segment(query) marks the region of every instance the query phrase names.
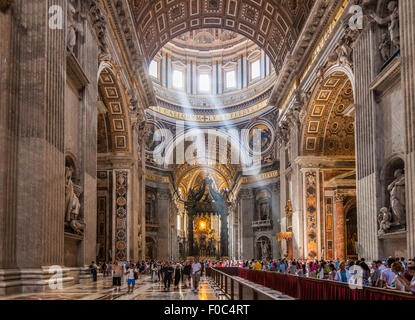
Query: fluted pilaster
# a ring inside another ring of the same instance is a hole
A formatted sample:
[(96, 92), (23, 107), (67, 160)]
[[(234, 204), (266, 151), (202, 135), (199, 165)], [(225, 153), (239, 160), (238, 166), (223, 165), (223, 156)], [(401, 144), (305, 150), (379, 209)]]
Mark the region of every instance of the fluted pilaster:
[(412, 257), (415, 256), (415, 165), (415, 77), (414, 79), (415, 71), (415, 1), (411, 0), (399, 0), (399, 8), (401, 35), (400, 34), (401, 44), (401, 55), (402, 63), (401, 65), (402, 83), (404, 94), (406, 128), (405, 132), (407, 157), (406, 162), (406, 198), (407, 204), (406, 208), (408, 236), (407, 235), (408, 256)]
[(356, 108), (356, 127), (355, 134), (356, 138), (357, 172), (357, 181), (358, 233), (358, 240), (364, 250), (359, 254), (368, 259), (373, 259), (378, 258), (378, 242), (376, 230), (377, 192), (377, 181), (379, 178), (376, 173), (376, 151), (375, 147), (376, 143), (375, 128), (376, 130), (375, 113), (376, 108), (373, 94), (370, 90), (370, 85), (375, 76), (375, 56), (377, 46), (373, 26), (370, 26), (362, 32), (361, 38), (356, 42), (353, 55), (353, 59), (355, 68), (355, 86), (356, 90), (355, 94)]

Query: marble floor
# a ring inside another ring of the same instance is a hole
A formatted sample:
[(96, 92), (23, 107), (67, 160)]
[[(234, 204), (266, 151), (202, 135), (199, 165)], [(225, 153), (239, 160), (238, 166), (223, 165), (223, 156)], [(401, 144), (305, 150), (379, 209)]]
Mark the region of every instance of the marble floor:
[(200, 289), (198, 293), (193, 293), (191, 289), (185, 288), (182, 285), (177, 288), (172, 286), (169, 291), (165, 291), (162, 283), (156, 282), (152, 282), (149, 276), (141, 276), (136, 282), (136, 286), (133, 293), (127, 294), (127, 284), (124, 280), (120, 292), (116, 292), (112, 286), (112, 282), (111, 278), (100, 280), (95, 283), (80, 284), (65, 288), (61, 290), (56, 290), (43, 293), (22, 294), (0, 297), (0, 300), (227, 300), (227, 298), (210, 278), (202, 277), (200, 284)]

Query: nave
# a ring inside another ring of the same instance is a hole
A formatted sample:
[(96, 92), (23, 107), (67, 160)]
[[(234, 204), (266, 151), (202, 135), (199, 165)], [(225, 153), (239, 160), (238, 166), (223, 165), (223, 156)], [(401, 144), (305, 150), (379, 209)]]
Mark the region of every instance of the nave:
[[(199, 291), (196, 295), (190, 288), (185, 288), (180, 284), (178, 289), (172, 286), (169, 291), (165, 291), (162, 282), (152, 282), (150, 276), (141, 276), (136, 282), (136, 286), (133, 293), (127, 295), (127, 284), (124, 280), (119, 293), (112, 285), (112, 277), (101, 278), (96, 282), (89, 282), (85, 284), (79, 284), (58, 290), (54, 290), (41, 293), (21, 294), (8, 296), (7, 300), (227, 300), (226, 296), (222, 292), (213, 282), (210, 278), (202, 277), (200, 282)], [(5, 300), (7, 298), (3, 296), (0, 300)]]

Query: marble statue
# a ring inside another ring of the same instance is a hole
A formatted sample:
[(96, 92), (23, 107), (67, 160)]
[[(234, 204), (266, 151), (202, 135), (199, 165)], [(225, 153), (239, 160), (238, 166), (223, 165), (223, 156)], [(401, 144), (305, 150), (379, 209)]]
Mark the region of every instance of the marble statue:
[(381, 235), (385, 234), (391, 227), (391, 224), (392, 216), (390, 212), (387, 208), (383, 207), (385, 208), (380, 209), (378, 216), (379, 227), (378, 234)]
[(262, 259), (266, 260), (267, 258), (268, 260), (269, 252), (268, 243), (266, 241), (262, 241), (261, 243)]
[(381, 55), (382, 60), (385, 62), (390, 58), (391, 43), (389, 38), (388, 37), (387, 33), (383, 33), (382, 36), (382, 40), (379, 46), (379, 51)]
[(262, 202), (260, 205), (260, 220), (268, 220), (269, 218), (269, 203), (267, 202)]
[(397, 169), (394, 174), (395, 180), (388, 186), (388, 190), (390, 194), (390, 204), (392, 209), (393, 219), (394, 221), (393, 226), (401, 226), (406, 225), (405, 206), (405, 176), (402, 169)]
[(74, 48), (77, 42), (77, 35), (82, 33), (83, 32), (81, 24), (76, 21), (75, 17), (78, 12), (75, 8), (71, 2), (68, 2), (68, 15), (67, 22), (68, 24), (66, 46), (67, 44), (67, 49), (69, 53), (73, 53)]
[(80, 213), (80, 209), (81, 207), (79, 199), (81, 192), (80, 187), (74, 185), (72, 181), (73, 168), (67, 166), (65, 169), (65, 221), (66, 225), (70, 227), (76, 234), (82, 235), (85, 228), (85, 224), (82, 220)]
[(390, 1), (387, 6), (388, 9), (390, 13), (389, 15), (383, 18), (379, 17), (375, 13), (371, 13), (370, 16), (380, 25), (388, 25), (389, 35), (390, 33), (390, 39), (392, 43), (396, 48), (396, 49), (400, 49), (400, 41), (399, 18), (399, 10), (397, 1)]

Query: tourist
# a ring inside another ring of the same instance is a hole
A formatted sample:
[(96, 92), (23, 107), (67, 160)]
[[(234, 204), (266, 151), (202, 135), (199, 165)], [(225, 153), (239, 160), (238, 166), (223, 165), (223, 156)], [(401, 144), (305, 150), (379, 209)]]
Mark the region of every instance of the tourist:
[(154, 282), (158, 282), (160, 280), (159, 277), (159, 269), (156, 263), (155, 262), (152, 266), (152, 281)]
[(193, 282), (193, 292), (197, 293), (199, 290), (199, 286), (201, 269), (201, 265), (198, 260), (197, 258), (195, 261), (196, 262), (192, 264), (192, 272), (191, 274)]
[(393, 263), (391, 266), (391, 270), (395, 276), (394, 277), (392, 281), (391, 285), (387, 284), (386, 283), (385, 288), (395, 290), (401, 291), (405, 292), (406, 288), (407, 281), (404, 276), (404, 268), (399, 260), (398, 261)]
[(312, 261), (311, 261), (309, 265), (309, 271), (308, 276), (311, 278), (316, 278), (318, 265)]
[(177, 287), (178, 287), (181, 279), (182, 267), (180, 263), (177, 263), (175, 268), (174, 277), (174, 286)]
[(412, 276), (412, 279), (409, 285), (410, 286), (406, 285), (406, 289), (413, 294), (415, 294), (415, 259), (412, 260), (412, 261), (407, 264), (407, 268), (408, 274)]
[(317, 271), (318, 269), (317, 278), (320, 279), (325, 279), (326, 266), (326, 262), (324, 261), (322, 261), (320, 265), (319, 264)]
[(106, 277), (107, 275), (107, 271), (108, 267), (106, 263), (104, 262), (103, 261), (101, 268), (103, 271), (103, 277)]
[(337, 270), (335, 266), (335, 264), (330, 264), (329, 267), (330, 272), (329, 273), (329, 277), (328, 279), (332, 281), (335, 281), (337, 272)]
[(351, 275), (347, 269), (346, 270), (346, 266), (344, 262), (341, 262), (339, 266), (340, 270), (338, 270), (335, 279), (335, 281), (346, 283), (348, 283), (351, 277)]
[(127, 268), (127, 273), (126, 271), (127, 278), (128, 290), (127, 294), (132, 293), (134, 290), (136, 277), (135, 276), (138, 272), (139, 271), (135, 268), (134, 264), (129, 264), (129, 265)]
[(254, 270), (260, 271), (262, 270), (262, 266), (260, 262), (259, 264), (259, 261), (256, 260), (253, 267)]
[(191, 287), (190, 286), (190, 280), (191, 270), (191, 266), (189, 262), (186, 262), (186, 263), (183, 269), (183, 276), (184, 284), (185, 288)]
[(391, 269), (392, 264), (396, 261), (395, 260), (394, 258), (390, 258), (386, 260), (387, 267), (381, 272), (381, 276), (380, 278), (382, 285), (382, 287), (391, 286), (392, 286), (392, 283), (395, 278), (396, 275)]
[(98, 268), (94, 261), (92, 261), (90, 267), (89, 265), (90, 271), (93, 277), (93, 281), (96, 282), (97, 280), (97, 270)]
[(162, 269), (164, 284), (164, 289), (166, 290), (170, 290), (171, 281), (172, 281), (173, 268), (170, 263), (165, 263)]
[(279, 270), (281, 271), (279, 272), (285, 274), (286, 272), (286, 264), (285, 259), (281, 262), (280, 266)]
[(289, 274), (294, 275), (296, 274), (297, 268), (297, 263), (294, 259), (290, 264), (289, 270)]
[(369, 266), (363, 261), (361, 261), (359, 265), (362, 270), (362, 281), (364, 286), (369, 286), (369, 281), (371, 274), (371, 272)]
[(113, 288), (114, 286), (119, 293), (121, 285), (121, 280), (123, 268), (118, 262), (119, 261), (115, 261), (111, 268), (113, 273), (112, 275), (113, 277)]
[(380, 260), (376, 261), (373, 261), (372, 264), (372, 270), (370, 278), (371, 286), (374, 287), (379, 287), (380, 282), (380, 278), (381, 272), (379, 268), (381, 264), (382, 264)]

